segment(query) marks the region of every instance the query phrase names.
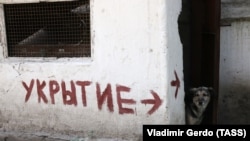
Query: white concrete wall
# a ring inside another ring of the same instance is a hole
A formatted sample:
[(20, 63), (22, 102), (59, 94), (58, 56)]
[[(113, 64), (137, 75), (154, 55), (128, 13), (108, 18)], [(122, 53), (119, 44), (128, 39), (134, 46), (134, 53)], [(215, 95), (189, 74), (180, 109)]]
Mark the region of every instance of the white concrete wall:
[(250, 11), (249, 7), (250, 5), (250, 1), (248, 0), (221, 0), (222, 4), (221, 5), (221, 18), (224, 19), (232, 19), (249, 18), (250, 16)]
[[(6, 57), (6, 43), (4, 21), (0, 21), (0, 62), (0, 74), (1, 78), (0, 83), (0, 120), (0, 128), (7, 130), (18, 130), (34, 132), (57, 132), (65, 134), (75, 133), (82, 136), (109, 137), (121, 137), (132, 138), (142, 133), (142, 124), (184, 124), (184, 105), (183, 100), (184, 94), (183, 89), (182, 48), (178, 33), (177, 19), (181, 9), (181, 0), (91, 0), (91, 27), (92, 49), (91, 58), (63, 58), (59, 59), (47, 58), (10, 58)], [(144, 102), (155, 97), (161, 99), (153, 102), (160, 106), (153, 108), (153, 104), (144, 104)], [(0, 4), (0, 19), (3, 19), (3, 8)], [(57, 84), (59, 89), (55, 89)]]
[(250, 112), (249, 113), (250, 103), (250, 66), (249, 62), (250, 58), (250, 20), (249, 22), (250, 13), (249, 9), (250, 9), (249, 1), (245, 0), (232, 1), (226, 0), (222, 0), (222, 22), (228, 21), (227, 26), (221, 26), (220, 55), (220, 67), (219, 100), (218, 119), (218, 123), (223, 124), (249, 124)]
[(220, 69), (220, 76), (219, 107), (219, 117), (218, 122), (222, 124), (249, 124), (250, 112), (249, 113), (250, 103), (250, 66), (249, 62), (250, 58), (250, 21), (241, 21), (239, 22), (232, 22), (231, 26), (221, 27), (221, 46)]
[[(184, 110), (184, 101), (183, 103), (184, 95), (184, 90), (183, 63), (183, 48), (180, 39), (178, 28), (177, 20), (180, 13), (182, 4), (181, 0), (167, 0), (167, 20), (166, 18), (167, 34), (166, 38), (167, 40), (167, 48), (166, 52), (167, 60), (167, 69), (168, 73), (167, 80), (167, 96), (169, 103), (167, 103), (169, 112), (168, 114), (169, 118), (169, 123), (171, 124), (180, 123), (184, 123), (183, 119), (185, 111)], [(180, 81), (180, 83), (176, 88), (173, 83), (177, 81), (175, 80)], [(164, 67), (160, 69), (164, 70)], [(169, 84), (171, 84), (170, 86), (169, 88)]]

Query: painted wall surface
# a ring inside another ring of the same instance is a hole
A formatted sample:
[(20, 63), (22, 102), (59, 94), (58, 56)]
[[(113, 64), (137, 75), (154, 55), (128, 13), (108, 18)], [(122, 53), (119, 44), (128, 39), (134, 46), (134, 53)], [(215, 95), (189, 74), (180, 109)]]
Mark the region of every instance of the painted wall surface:
[[(167, 86), (169, 83), (172, 86), (167, 88), (167, 99), (169, 103), (167, 103), (168, 110), (169, 122), (170, 124), (181, 123), (182, 125), (185, 116), (184, 113), (185, 113), (184, 108), (184, 93), (183, 62), (183, 49), (180, 38), (178, 28), (178, 24), (177, 24), (181, 9), (182, 9), (182, 4), (181, 0), (167, 0), (167, 19), (164, 20), (168, 22), (165, 22), (167, 29), (166, 35), (167, 41), (166, 47), (167, 47), (166, 53), (167, 65), (167, 71), (168, 73), (166, 78), (167, 82)], [(160, 69), (164, 71), (164, 67)]]
[[(0, 60), (0, 74), (1, 78), (0, 83), (0, 128), (7, 130), (18, 130), (34, 132), (44, 132), (69, 134), (72, 133), (83, 136), (98, 137), (117, 137), (132, 138), (142, 134), (142, 124), (184, 124), (184, 117), (182, 59), (182, 47), (179, 38), (177, 20), (181, 7), (181, 0), (107, 0), (91, 0), (91, 24), (92, 52), (90, 58), (8, 58), (6, 54), (6, 46), (5, 29), (4, 21), (0, 21)], [(3, 19), (3, 5), (0, 5), (0, 19)]]
[[(250, 109), (250, 66), (249, 62), (250, 58), (250, 23), (249, 19), (250, 15), (249, 7), (250, 9), (249, 1), (245, 0), (231, 1), (228, 2), (224, 0), (222, 4), (222, 22), (228, 21), (226, 25), (221, 27), (220, 62), (220, 80), (219, 87), (220, 85), (219, 96), (218, 123), (223, 124), (249, 124), (250, 112), (249, 107)], [(227, 13), (226, 9), (232, 12)]]

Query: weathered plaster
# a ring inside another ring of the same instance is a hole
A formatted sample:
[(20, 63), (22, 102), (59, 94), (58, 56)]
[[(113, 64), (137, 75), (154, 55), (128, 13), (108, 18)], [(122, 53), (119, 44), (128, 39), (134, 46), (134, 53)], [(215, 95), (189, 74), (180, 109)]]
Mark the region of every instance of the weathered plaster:
[[(0, 103), (5, 106), (0, 107), (2, 119), (0, 124), (4, 130), (18, 130), (34, 132), (58, 132), (67, 134), (74, 133), (75, 135), (105, 137), (138, 138), (142, 133), (142, 124), (184, 124), (184, 117), (182, 59), (182, 47), (179, 38), (177, 20), (180, 12), (181, 0), (135, 0), (131, 1), (123, 0), (91, 0), (91, 36), (92, 40), (91, 44), (92, 48), (91, 58), (63, 58), (59, 59), (53, 58), (14, 58), (3, 55), (6, 47), (3, 17), (0, 26), (1, 32), (1, 37), (0, 49), (1, 53), (0, 72), (1, 77), (0, 86)], [(171, 85), (173, 81), (177, 81), (176, 74), (181, 82), (178, 86)], [(157, 108), (152, 108), (154, 104), (158, 104)], [(0, 17), (3, 11), (0, 6)]]

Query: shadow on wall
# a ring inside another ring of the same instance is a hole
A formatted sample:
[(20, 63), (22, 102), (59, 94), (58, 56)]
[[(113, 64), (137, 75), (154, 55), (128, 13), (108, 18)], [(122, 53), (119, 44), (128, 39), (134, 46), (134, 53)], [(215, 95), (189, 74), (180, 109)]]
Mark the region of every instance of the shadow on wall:
[(237, 84), (232, 84), (234, 85), (230, 85), (220, 86), (220, 92), (221, 94), (219, 96), (220, 101), (219, 102), (219, 113), (218, 122), (220, 124), (250, 124), (250, 86), (243, 85)]

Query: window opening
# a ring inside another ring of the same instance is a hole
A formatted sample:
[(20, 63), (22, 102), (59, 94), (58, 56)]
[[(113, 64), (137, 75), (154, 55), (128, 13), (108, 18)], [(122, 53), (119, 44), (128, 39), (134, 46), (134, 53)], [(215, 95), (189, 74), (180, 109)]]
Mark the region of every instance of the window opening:
[(59, 2), (25, 3), (27, 4), (5, 4), (4, 7), (6, 27), (7, 42), (8, 48), (8, 56), (11, 57), (89, 57), (91, 53), (90, 52), (90, 11), (89, 0), (80, 0), (82, 1)]

